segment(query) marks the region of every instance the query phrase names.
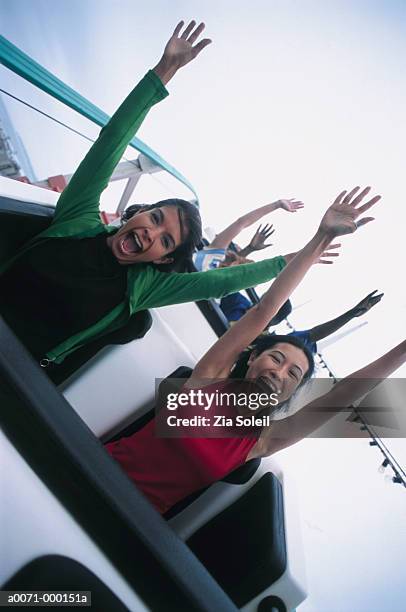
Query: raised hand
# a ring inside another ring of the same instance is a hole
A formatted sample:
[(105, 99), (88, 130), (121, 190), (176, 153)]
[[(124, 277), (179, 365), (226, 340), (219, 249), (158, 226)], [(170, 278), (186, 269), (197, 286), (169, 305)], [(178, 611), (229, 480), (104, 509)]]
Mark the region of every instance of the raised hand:
[[(322, 264), (330, 264), (334, 263), (334, 258), (339, 256), (339, 253), (332, 251), (335, 249), (339, 249), (341, 246), (341, 244), (337, 243), (335, 244), (329, 244), (325, 249), (318, 257), (318, 258), (313, 261), (313, 264), (319, 263)], [(287, 265), (298, 253), (296, 252), (283, 255)]]
[(259, 226), (251, 240), (248, 246), (251, 252), (253, 251), (262, 250), (273, 245), (270, 243), (266, 245), (266, 241), (274, 232), (273, 225), (266, 224), (262, 229), (262, 225)]
[(224, 261), (220, 263), (219, 267), (223, 268), (248, 263), (253, 263), (253, 261), (246, 258), (246, 257), (242, 256), (235, 252), (230, 249), (227, 249), (226, 254)]
[(331, 238), (355, 232), (359, 227), (368, 223), (375, 219), (372, 217), (363, 217), (357, 221), (358, 217), (369, 209), (381, 199), (381, 196), (375, 196), (371, 199), (357, 208), (357, 207), (369, 192), (371, 188), (367, 187), (363, 191), (356, 195), (360, 188), (356, 187), (349, 192), (343, 191), (336, 199), (333, 204), (326, 212), (322, 219), (319, 230)]
[(285, 210), (289, 212), (296, 212), (302, 208), (304, 207), (304, 206), (303, 202), (295, 200), (296, 199), (281, 199), (277, 201), (278, 207)]
[(327, 248), (320, 256), (315, 262), (315, 263), (326, 264), (333, 264), (334, 262), (334, 258), (339, 256), (339, 252), (333, 252), (333, 249), (339, 249), (342, 245), (338, 243), (336, 244), (330, 244)]
[(375, 295), (378, 290), (376, 290), (369, 294), (362, 300), (352, 309), (354, 317), (358, 317), (364, 314), (380, 301), (384, 294), (382, 293)]
[(170, 80), (177, 70), (185, 65), (195, 58), (202, 50), (205, 47), (211, 43), (211, 39), (204, 39), (195, 44), (196, 41), (204, 29), (206, 24), (201, 23), (196, 27), (196, 21), (191, 21), (181, 35), (181, 31), (184, 25), (184, 21), (180, 21), (177, 25), (171, 37), (165, 47), (163, 55), (160, 61), (154, 70), (165, 85)]

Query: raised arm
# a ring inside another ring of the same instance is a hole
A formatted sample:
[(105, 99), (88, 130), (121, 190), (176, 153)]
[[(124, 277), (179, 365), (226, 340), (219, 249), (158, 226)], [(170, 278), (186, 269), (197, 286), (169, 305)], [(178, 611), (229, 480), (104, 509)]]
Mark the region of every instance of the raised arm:
[(164, 87), (180, 68), (192, 60), (210, 41), (206, 39), (194, 44), (204, 27), (202, 23), (194, 30), (195, 22), (191, 22), (181, 36), (179, 35), (184, 23), (180, 21), (166, 46), (162, 58), (154, 69), (149, 71), (129, 95), (102, 130), (99, 136), (74, 174), (58, 200), (53, 223), (58, 223), (79, 218), (88, 223), (99, 223), (99, 202), (101, 194), (107, 186), (113, 172), (130, 141), (134, 136), (151, 107), (169, 94)]
[(301, 201), (282, 199), (253, 210), (246, 214), (240, 217), (230, 225), (226, 229), (219, 233), (209, 246), (212, 248), (222, 248), (226, 249), (236, 236), (244, 229), (255, 223), (264, 216), (280, 208), (291, 212), (295, 212), (304, 206)]
[(181, 34), (184, 23), (183, 21), (178, 23), (171, 37), (165, 47), (162, 58), (154, 69), (154, 71), (159, 77), (165, 86), (171, 80), (178, 70), (197, 57), (197, 56), (205, 47), (211, 43), (211, 39), (204, 39), (195, 44), (198, 38), (205, 28), (205, 23), (200, 23), (196, 28), (196, 23), (193, 19)]
[(266, 224), (263, 228), (262, 225), (259, 226), (247, 246), (243, 248), (239, 251), (239, 255), (243, 257), (247, 257), (253, 252), (267, 248), (273, 245), (270, 243), (266, 243), (266, 240), (276, 231), (273, 229), (273, 225)]
[(375, 291), (369, 294), (355, 306), (346, 312), (334, 319), (314, 327), (308, 331), (310, 342), (316, 342), (334, 333), (355, 317), (361, 316), (367, 312), (383, 298), (383, 293), (376, 295), (377, 291), (376, 289)]
[(287, 447), (299, 441), (309, 435), (324, 424), (339, 412), (351, 406), (357, 401), (370, 392), (382, 381), (404, 364), (406, 360), (406, 341), (403, 341), (381, 357), (337, 383), (329, 392), (305, 406), (293, 415), (281, 420), (274, 421), (269, 429), (264, 434), (258, 443), (258, 447), (254, 451), (252, 456), (265, 456)]
[(355, 220), (379, 200), (381, 196), (376, 196), (366, 203), (359, 206), (371, 188), (367, 188), (357, 195), (358, 187), (348, 193), (342, 192), (325, 214), (315, 235), (305, 247), (297, 254), (276, 279), (259, 303), (252, 308), (221, 337), (205, 355), (197, 365), (192, 376), (197, 379), (222, 377), (228, 375), (231, 368), (241, 351), (245, 348), (258, 336), (283, 304), (302, 280), (312, 264), (319, 259), (332, 240), (341, 235), (355, 232), (358, 227), (372, 220), (371, 216)]
[[(286, 265), (283, 257), (277, 257), (259, 262), (220, 268), (203, 272), (185, 273), (176, 273), (170, 274), (158, 271), (151, 266), (146, 266), (144, 275), (138, 275), (131, 270), (128, 274), (134, 274), (134, 295), (137, 302), (137, 309), (142, 309), (214, 298), (219, 298), (248, 287), (266, 282), (276, 277)], [(142, 283), (142, 287), (138, 288), (137, 283)]]

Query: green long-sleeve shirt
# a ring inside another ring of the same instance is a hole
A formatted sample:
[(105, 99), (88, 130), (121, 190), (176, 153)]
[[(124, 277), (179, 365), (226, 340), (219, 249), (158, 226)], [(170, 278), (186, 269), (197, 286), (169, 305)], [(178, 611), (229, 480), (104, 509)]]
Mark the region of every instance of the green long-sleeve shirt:
[[(51, 226), (32, 240), (14, 257), (0, 267), (0, 274), (11, 267), (20, 257), (48, 239), (69, 238), (74, 240), (112, 233), (118, 229), (102, 224), (99, 215), (100, 195), (107, 186), (112, 173), (120, 160), (128, 144), (138, 129), (150, 108), (169, 94), (155, 73), (150, 71), (133, 90), (100, 133), (99, 137), (87, 154), (59, 199)], [(68, 338), (46, 353), (46, 358), (59, 364), (70, 353), (89, 342), (124, 325), (132, 314), (143, 309), (212, 298), (220, 298), (230, 293), (265, 282), (275, 277), (286, 266), (283, 256), (260, 262), (205, 272), (187, 273), (162, 273), (150, 264), (132, 264), (127, 271), (127, 290), (122, 302), (92, 325)], [(80, 300), (80, 291), (76, 299)]]

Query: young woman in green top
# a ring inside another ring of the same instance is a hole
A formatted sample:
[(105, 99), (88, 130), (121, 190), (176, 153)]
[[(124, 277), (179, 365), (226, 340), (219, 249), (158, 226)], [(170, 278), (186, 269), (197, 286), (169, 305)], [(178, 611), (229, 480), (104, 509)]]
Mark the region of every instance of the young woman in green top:
[(156, 266), (170, 265), (189, 255), (201, 237), (200, 217), (196, 207), (182, 200), (161, 201), (136, 214), (119, 229), (103, 225), (99, 215), (99, 199), (128, 144), (141, 124), (150, 108), (168, 95), (165, 86), (178, 70), (197, 56), (211, 41), (206, 39), (196, 43), (205, 25), (191, 22), (182, 33), (183, 21), (176, 27), (157, 66), (146, 74), (105, 126), (59, 199), (52, 224), (22, 248), (15, 256), (0, 267), (0, 313), (41, 365), (58, 364), (79, 348), (125, 326), (133, 314), (149, 308), (222, 296), (246, 287), (262, 283), (275, 277), (285, 266), (284, 257), (278, 257), (253, 264), (202, 273), (164, 273)]

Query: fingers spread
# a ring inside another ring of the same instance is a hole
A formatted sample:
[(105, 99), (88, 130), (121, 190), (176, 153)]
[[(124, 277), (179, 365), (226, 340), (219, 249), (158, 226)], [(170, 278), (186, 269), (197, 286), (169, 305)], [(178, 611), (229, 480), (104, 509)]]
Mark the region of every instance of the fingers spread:
[(354, 188), (347, 194), (342, 202), (342, 204), (349, 204), (354, 195), (355, 195), (360, 188), (359, 186), (358, 186)]
[(355, 224), (357, 228), (358, 228), (374, 220), (374, 218), (370, 217), (365, 217), (365, 218), (358, 220)]
[(203, 22), (199, 24), (199, 25), (191, 34), (188, 39), (188, 43), (189, 42), (192, 44), (196, 41), (198, 37), (202, 32), (205, 28), (205, 24)]
[(191, 33), (196, 23), (193, 19), (188, 25), (184, 31), (180, 38), (186, 40)]
[(359, 207), (357, 210), (358, 213), (361, 214), (365, 212), (375, 204), (381, 199), (381, 196), (379, 195), (374, 197), (366, 203)]
[(267, 223), (261, 231), (265, 238), (269, 237), (275, 230), (271, 229), (273, 228), (273, 225), (269, 225)]
[(368, 186), (360, 192), (351, 204), (353, 206), (357, 206), (362, 200), (369, 192), (371, 188), (371, 187)]
[(183, 27), (184, 23), (183, 21), (180, 21), (175, 28), (174, 33), (173, 31), (173, 36), (179, 37), (178, 36), (179, 34), (182, 27)]
[(344, 191), (343, 191), (339, 194), (333, 204), (333, 205), (338, 204), (340, 204), (342, 199), (345, 195), (347, 193), (345, 189)]
[(203, 39), (203, 40), (196, 44), (193, 48), (194, 52), (195, 52), (195, 56), (199, 53), (207, 46), (210, 44), (211, 44), (212, 40), (210, 39)]

